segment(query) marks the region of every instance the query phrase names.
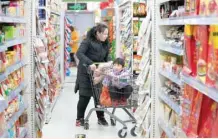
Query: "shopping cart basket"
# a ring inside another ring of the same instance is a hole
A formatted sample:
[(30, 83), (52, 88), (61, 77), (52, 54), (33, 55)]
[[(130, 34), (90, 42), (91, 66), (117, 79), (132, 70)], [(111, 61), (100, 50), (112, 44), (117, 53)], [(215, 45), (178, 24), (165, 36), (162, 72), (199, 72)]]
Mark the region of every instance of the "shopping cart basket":
[[(116, 96), (116, 100), (114, 97), (110, 97), (111, 101), (111, 105), (110, 106), (106, 106), (100, 103), (100, 98), (102, 90), (103, 84), (102, 86), (102, 82), (96, 85), (93, 83), (94, 75), (93, 71), (86, 65), (84, 65), (86, 68), (90, 78), (91, 82), (91, 86), (93, 94), (93, 97), (95, 101), (97, 107), (91, 109), (86, 117), (84, 121), (84, 129), (87, 130), (89, 129), (89, 119), (91, 115), (94, 111), (101, 111), (109, 115), (110, 117), (111, 125), (114, 126), (116, 125), (116, 121), (117, 121), (123, 125), (123, 128), (118, 131), (118, 136), (121, 138), (125, 138), (127, 135), (127, 127), (126, 123), (129, 122), (133, 122), (131, 123), (136, 124), (136, 120), (132, 113), (128, 110), (134, 107), (137, 107), (137, 103), (133, 103), (135, 102), (133, 95), (138, 93), (137, 90), (138, 89), (134, 81), (133, 75), (129, 75), (128, 82), (132, 88), (131, 93), (131, 95), (126, 100), (124, 97), (126, 93), (127, 92), (121, 91), (111, 91), (111, 89), (109, 89), (110, 96), (112, 96), (111, 94), (115, 95)], [(119, 108), (123, 109), (126, 114), (130, 117), (130, 120), (123, 121), (118, 117), (115, 115), (115, 111), (118, 107)], [(104, 71), (103, 73), (100, 73), (104, 76), (108, 76), (108, 71), (109, 73), (111, 69), (109, 69)], [(116, 80), (124, 81), (123, 78), (120, 78), (120, 79), (116, 77)], [(107, 108), (113, 108), (112, 112), (108, 111)], [(135, 134), (131, 132), (132, 135), (135, 136)], [(134, 125), (133, 129), (135, 127)]]

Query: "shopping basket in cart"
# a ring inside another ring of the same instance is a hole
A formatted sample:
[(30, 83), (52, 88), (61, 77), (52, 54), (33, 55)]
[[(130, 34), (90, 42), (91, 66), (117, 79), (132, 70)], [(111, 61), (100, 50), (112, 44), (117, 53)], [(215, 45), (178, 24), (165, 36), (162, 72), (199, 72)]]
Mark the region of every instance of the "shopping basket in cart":
[[(110, 117), (112, 127), (113, 126), (115, 126), (117, 121), (124, 126), (123, 127), (123, 128), (118, 131), (118, 136), (121, 138), (125, 138), (127, 135), (127, 127), (126, 123), (129, 122), (136, 123), (136, 120), (132, 113), (128, 110), (132, 108), (132, 107), (136, 107), (137, 103), (132, 103), (134, 102), (133, 98), (133, 94), (137, 93), (135, 91), (136, 84), (135, 86), (134, 82), (134, 79), (132, 74), (127, 76), (130, 76), (124, 80), (122, 77), (114, 77), (116, 78), (111, 80), (115, 80), (119, 82), (125, 82), (128, 78), (128, 85), (132, 87), (130, 94), (127, 99), (127, 92), (125, 92), (125, 89), (111, 89), (111, 84), (108, 88), (108, 90), (110, 94), (110, 98), (111, 104), (109, 105), (105, 105), (101, 103), (102, 91), (105, 89), (102, 83), (94, 84), (93, 81), (94, 79), (93, 72), (88, 66), (84, 65), (86, 68), (88, 73), (91, 80), (91, 86), (93, 94), (93, 97), (95, 101), (97, 107), (91, 109), (86, 117), (84, 121), (84, 129), (87, 130), (89, 129), (89, 119), (91, 115), (94, 111), (101, 111), (109, 115)], [(126, 114), (130, 117), (130, 120), (124, 121), (115, 115), (115, 111), (118, 107), (119, 108), (123, 109)], [(104, 76), (108, 76), (108, 71), (109, 73), (111, 69), (109, 69), (104, 71), (103, 73), (100, 73)], [(112, 112), (108, 111), (107, 108), (113, 108)], [(130, 133), (134, 136), (136, 135), (134, 134), (132, 134), (132, 132)]]

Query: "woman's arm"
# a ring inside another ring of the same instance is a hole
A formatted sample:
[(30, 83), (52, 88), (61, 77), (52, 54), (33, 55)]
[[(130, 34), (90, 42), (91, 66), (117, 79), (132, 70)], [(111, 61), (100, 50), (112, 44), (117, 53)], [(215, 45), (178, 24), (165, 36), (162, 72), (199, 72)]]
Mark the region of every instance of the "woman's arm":
[(80, 59), (78, 60), (84, 64), (91, 65), (93, 64), (93, 61), (89, 58), (86, 56), (86, 52), (88, 51), (89, 47), (89, 42), (87, 40), (83, 40), (76, 54), (78, 59)]

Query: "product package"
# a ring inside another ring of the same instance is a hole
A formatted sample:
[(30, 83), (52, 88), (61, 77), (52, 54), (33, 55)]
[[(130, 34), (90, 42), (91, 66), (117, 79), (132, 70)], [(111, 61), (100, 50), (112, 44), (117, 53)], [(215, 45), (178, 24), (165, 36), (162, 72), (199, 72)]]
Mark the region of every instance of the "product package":
[(202, 104), (201, 115), (199, 123), (199, 128), (198, 133), (200, 138), (211, 138), (212, 134), (213, 124), (216, 118), (217, 107), (217, 103), (215, 101), (204, 95)]
[(188, 16), (195, 16), (199, 14), (199, 6), (200, 0), (185, 0), (185, 15)]
[(218, 106), (216, 112), (216, 117), (213, 123), (212, 132), (211, 130), (212, 134), (211, 132), (211, 138), (218, 138), (218, 131), (217, 133), (218, 125)]
[(217, 16), (218, 14), (218, 0), (200, 0), (200, 8), (199, 15), (204, 16)]
[(211, 87), (215, 87), (218, 88), (218, 25), (211, 25), (210, 28), (209, 43), (208, 58), (207, 71), (206, 84)]
[(199, 121), (201, 113), (199, 112), (201, 112), (201, 108), (202, 104), (203, 94), (199, 92), (195, 93), (194, 94), (194, 99), (193, 99), (191, 107), (192, 107), (190, 116), (189, 120), (189, 124), (187, 132), (187, 136), (193, 138), (194, 138), (198, 137), (198, 133)]
[(197, 55), (195, 44), (196, 44), (193, 34), (194, 36), (193, 32), (194, 30), (194, 26), (189, 25), (185, 25), (185, 30), (184, 34), (185, 38), (184, 44), (185, 44), (184, 48), (185, 50), (184, 59), (184, 63), (183, 72), (187, 74), (191, 75), (195, 77), (197, 72), (197, 58), (196, 53)]
[(192, 108), (192, 104), (194, 97), (194, 96), (197, 92), (197, 91), (188, 85), (184, 85), (184, 87), (183, 100), (181, 105), (182, 107), (182, 128), (185, 133), (189, 132), (188, 131), (189, 125), (189, 121), (191, 113)]
[(209, 37), (208, 26), (204, 25), (206, 26), (195, 26), (194, 31), (194, 35), (196, 42), (196, 47), (197, 57), (196, 55), (197, 61), (197, 75), (199, 80), (203, 83), (207, 82), (206, 81), (206, 73), (207, 65), (208, 49), (208, 39)]

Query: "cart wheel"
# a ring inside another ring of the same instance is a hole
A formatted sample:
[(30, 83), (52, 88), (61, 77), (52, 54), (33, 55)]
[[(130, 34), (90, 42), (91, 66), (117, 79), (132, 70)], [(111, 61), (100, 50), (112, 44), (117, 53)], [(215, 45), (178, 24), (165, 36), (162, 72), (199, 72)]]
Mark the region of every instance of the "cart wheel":
[(132, 131), (130, 131), (132, 136), (136, 137), (137, 136), (135, 132), (136, 126), (135, 126), (130, 130)]
[(120, 131), (119, 129), (118, 136), (121, 138), (125, 138), (127, 136), (127, 132), (126, 129), (121, 129)]
[(84, 123), (84, 129), (87, 130), (89, 129), (89, 123)]
[(116, 126), (116, 120), (112, 119), (109, 120), (111, 120), (111, 124), (112, 126)]

